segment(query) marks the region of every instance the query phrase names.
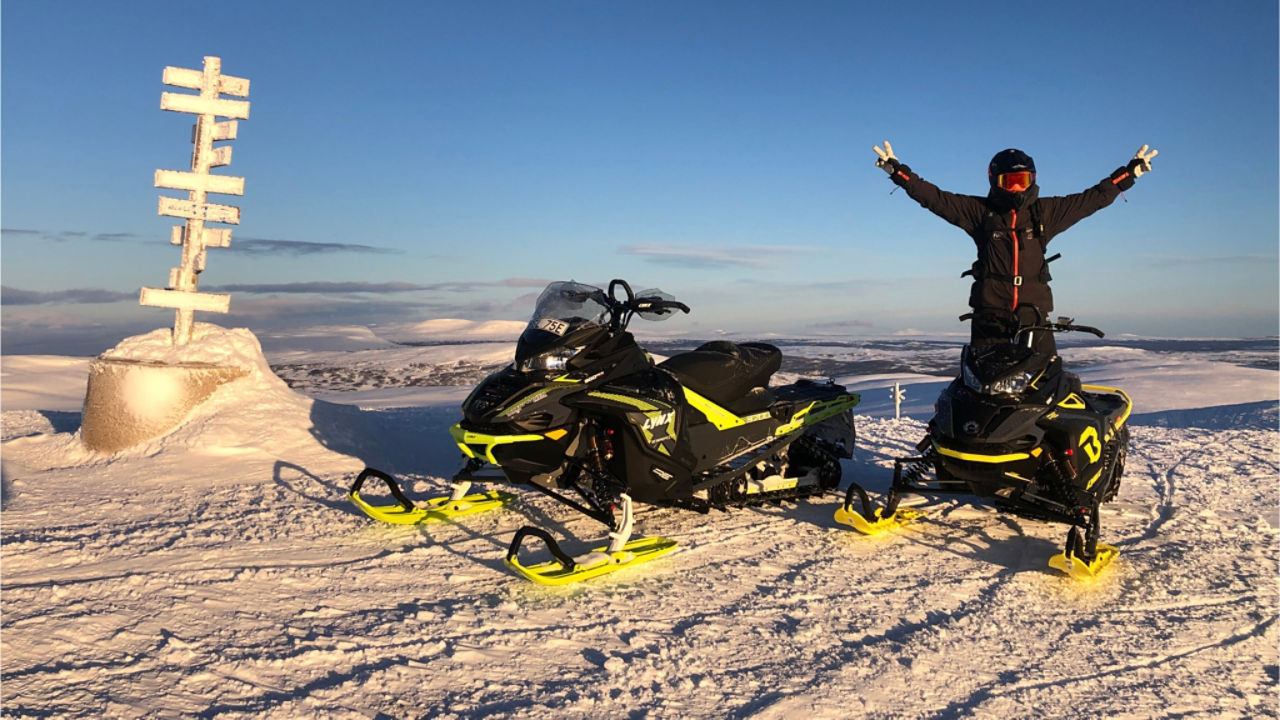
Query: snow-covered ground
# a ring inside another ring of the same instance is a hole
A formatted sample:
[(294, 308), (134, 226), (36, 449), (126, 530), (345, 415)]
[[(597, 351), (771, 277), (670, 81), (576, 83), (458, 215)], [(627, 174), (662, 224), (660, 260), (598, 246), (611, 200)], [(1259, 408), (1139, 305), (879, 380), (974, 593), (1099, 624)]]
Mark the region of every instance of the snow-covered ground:
[[(656, 561), (563, 589), (530, 585), (502, 566), (514, 530), (529, 522), (550, 529), (575, 554), (599, 543), (603, 527), (543, 497), (525, 493), (514, 507), (449, 523), (404, 527), (378, 525), (348, 504), (345, 488), (365, 464), (400, 473), (418, 498), (442, 493), (459, 460), (447, 433), (471, 378), (508, 359), (512, 344), (497, 336), (408, 348), (362, 333), (322, 333), (323, 345), (264, 338), (270, 360), (297, 389), (262, 371), (224, 386), (170, 435), (110, 457), (84, 451), (77, 438), (88, 360), (80, 357), (6, 356), (2, 360), (3, 476), (0, 695), (4, 717), (533, 718), (1251, 718), (1276, 716), (1280, 593), (1277, 371), (1230, 362), (1214, 350), (1171, 353), (1104, 345), (1063, 349), (1087, 382), (1124, 387), (1135, 399), (1131, 449), (1119, 498), (1103, 509), (1103, 540), (1120, 547), (1119, 557), (1094, 584), (1075, 583), (1045, 565), (1065, 537), (1064, 527), (998, 515), (989, 506), (942, 501), (909, 529), (877, 538), (860, 537), (832, 520), (838, 498), (704, 515), (662, 508), (639, 512), (637, 532), (677, 539), (678, 550)], [(843, 470), (875, 491), (887, 487), (892, 457), (911, 453), (945, 376), (896, 370), (836, 377), (864, 395), (857, 419), (860, 449)], [(843, 362), (858, 349), (824, 345), (794, 354)], [(896, 379), (906, 388), (905, 418), (894, 420), (889, 388)]]

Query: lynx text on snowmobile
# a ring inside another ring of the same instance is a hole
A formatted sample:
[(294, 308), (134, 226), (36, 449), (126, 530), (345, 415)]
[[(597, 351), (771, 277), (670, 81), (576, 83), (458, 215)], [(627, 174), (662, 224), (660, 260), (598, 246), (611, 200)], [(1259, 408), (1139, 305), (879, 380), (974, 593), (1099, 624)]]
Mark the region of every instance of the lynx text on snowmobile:
[[(563, 584), (599, 575), (669, 552), (677, 543), (663, 537), (632, 538), (633, 502), (705, 510), (816, 495), (836, 488), (841, 476), (840, 459), (851, 457), (855, 436), (852, 412), (860, 397), (831, 382), (801, 381), (769, 388), (770, 376), (781, 367), (781, 351), (768, 343), (712, 341), (656, 364), (627, 330), (631, 318), (664, 319), (689, 308), (658, 289), (634, 293), (624, 280), (612, 280), (607, 291), (577, 282), (552, 282), (539, 297), (533, 316), (518, 340), (513, 364), (485, 379), (462, 404), (463, 419), (450, 430), (466, 462), (452, 480), (452, 495), (418, 506), (405, 497), (390, 476), (367, 467), (350, 490), (350, 498), (368, 515), (387, 522), (416, 523), (500, 506), (513, 496), (499, 491), (466, 495), (472, 483), (498, 483), (539, 491), (609, 526), (609, 545), (580, 557), (569, 557), (546, 530), (526, 525), (514, 535), (505, 563), (527, 579), (546, 584)], [(372, 506), (358, 492), (368, 477), (385, 481), (398, 503)], [(525, 566), (518, 558), (522, 543), (531, 536), (545, 543), (554, 560)]]
[(909, 521), (919, 513), (898, 504), (903, 495), (969, 494), (991, 499), (997, 509), (1033, 519), (1070, 524), (1064, 552), (1050, 558), (1049, 565), (1079, 579), (1092, 578), (1117, 555), (1115, 547), (1099, 543), (1099, 505), (1114, 498), (1119, 488), (1129, 437), (1126, 423), (1133, 407), (1129, 396), (1119, 389), (1081, 384), (1078, 376), (1064, 370), (1061, 357), (1032, 351), (1031, 332), (1085, 331), (1103, 337), (1102, 331), (1061, 318), (1056, 322), (1043, 321), (1016, 334), (1009, 343), (963, 348), (960, 375), (941, 392), (925, 437), (917, 446), (922, 455), (897, 459), (885, 508), (873, 509), (864, 489), (852, 482), (835, 520), (870, 535)]

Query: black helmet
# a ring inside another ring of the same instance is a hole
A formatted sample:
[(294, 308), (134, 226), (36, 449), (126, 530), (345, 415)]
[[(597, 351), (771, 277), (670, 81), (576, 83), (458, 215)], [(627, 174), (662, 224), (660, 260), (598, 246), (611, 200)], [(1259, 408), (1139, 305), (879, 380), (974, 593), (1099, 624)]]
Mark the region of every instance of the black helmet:
[(988, 171), (990, 185), (994, 188), (1008, 189), (1001, 182), (1002, 176), (1011, 175), (1018, 173), (1029, 173), (1029, 180), (1022, 185), (1024, 189), (1035, 182), (1035, 165), (1033, 159), (1021, 150), (1009, 148), (998, 153), (990, 160)]

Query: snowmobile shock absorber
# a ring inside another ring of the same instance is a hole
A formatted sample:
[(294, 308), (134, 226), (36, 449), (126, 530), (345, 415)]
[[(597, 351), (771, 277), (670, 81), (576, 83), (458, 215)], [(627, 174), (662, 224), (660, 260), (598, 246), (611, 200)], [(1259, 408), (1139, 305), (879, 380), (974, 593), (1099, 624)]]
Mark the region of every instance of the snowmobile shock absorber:
[(1073, 482), (1076, 480), (1078, 474), (1076, 469), (1069, 458), (1073, 452), (1069, 449), (1060, 454), (1048, 448), (1050, 456), (1060, 469), (1060, 474), (1066, 477), (1068, 481)]
[(1074, 526), (1070, 529), (1066, 543), (1065, 556), (1069, 558), (1075, 556), (1088, 563), (1092, 563), (1097, 557), (1098, 539), (1100, 532), (1100, 520), (1098, 510), (1095, 506), (1089, 514), (1089, 519), (1083, 528), (1084, 538), (1080, 536), (1082, 529), (1078, 526)]
[(612, 459), (613, 455), (612, 441), (609, 437), (613, 431), (609, 429), (601, 430), (595, 423), (590, 423), (584, 428), (585, 444), (585, 458), (590, 464), (591, 469), (598, 472), (605, 472), (606, 462)]

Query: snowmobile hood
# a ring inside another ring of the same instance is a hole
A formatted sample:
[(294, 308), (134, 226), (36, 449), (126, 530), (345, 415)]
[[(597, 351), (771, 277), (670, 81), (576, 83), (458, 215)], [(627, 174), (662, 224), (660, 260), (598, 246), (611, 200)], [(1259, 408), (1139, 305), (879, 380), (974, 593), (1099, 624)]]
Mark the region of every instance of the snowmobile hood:
[(561, 348), (576, 350), (601, 341), (608, 335), (607, 329), (592, 322), (582, 321), (559, 334), (532, 326), (527, 327), (517, 341), (515, 359), (518, 366), (535, 357)]

